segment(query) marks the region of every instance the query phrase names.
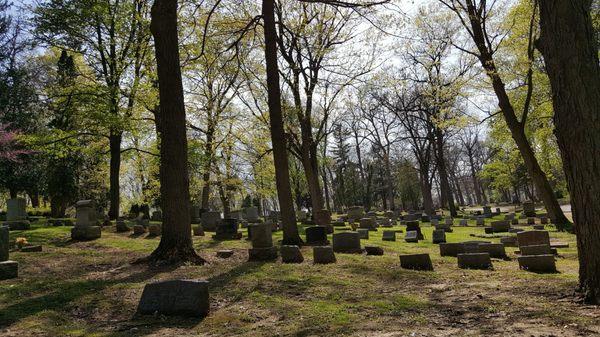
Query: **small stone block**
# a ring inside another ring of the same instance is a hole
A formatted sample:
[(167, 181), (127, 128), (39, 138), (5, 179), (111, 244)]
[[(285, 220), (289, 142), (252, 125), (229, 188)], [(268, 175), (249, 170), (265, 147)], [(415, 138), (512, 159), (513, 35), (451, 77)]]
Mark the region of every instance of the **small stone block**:
[(432, 240), (432, 241), (434, 244), (445, 243), (446, 241), (446, 234), (445, 236), (446, 231), (443, 229), (437, 229), (433, 231)]
[(10, 261), (6, 261), (0, 262), (0, 280), (12, 279), (18, 277), (18, 262), (8, 260)]
[(479, 252), (485, 252), (489, 254), (491, 258), (496, 258), (503, 259), (507, 257), (505, 249), (505, 246), (501, 243), (480, 243), (479, 246)]
[(314, 264), (327, 264), (334, 263), (336, 262), (336, 258), (332, 247), (330, 246), (317, 246), (313, 247), (313, 260)]
[(433, 271), (433, 266), (429, 254), (411, 254), (409, 255), (400, 255), (400, 259), (401, 267), (405, 269), (420, 270)]
[(441, 243), (440, 245), (439, 243), (440, 252), (440, 256), (448, 256), (457, 257), (458, 254), (464, 253), (464, 245), (461, 243)]
[(134, 225), (133, 228), (133, 234), (136, 235), (141, 235), (145, 233), (146, 231), (145, 227), (141, 225)]
[(368, 229), (358, 228), (357, 231), (359, 235), (360, 239), (364, 239), (368, 240), (369, 238), (369, 231)]
[(458, 259), (458, 264), (459, 268), (464, 269), (492, 269), (492, 264), (489, 253), (465, 253), (457, 255)]
[(396, 232), (394, 231), (385, 230), (387, 231), (383, 231), (382, 236), (382, 240), (385, 241), (396, 241)]
[(303, 256), (299, 247), (295, 245), (282, 245), (280, 249), (281, 256), (282, 260), (282, 263), (302, 263), (304, 260)]
[(521, 269), (536, 272), (545, 272), (552, 273), (557, 271), (554, 256), (550, 254), (546, 254), (542, 255), (532, 255), (522, 256), (518, 257), (519, 267)]
[(418, 243), (418, 232), (416, 231), (407, 231), (405, 237), (405, 241), (408, 243)]
[(384, 255), (384, 251), (383, 248), (376, 246), (365, 246), (365, 250), (367, 254), (368, 255), (379, 256)]
[(147, 284), (144, 288), (137, 310), (138, 314), (154, 314), (156, 313), (168, 316), (203, 317), (207, 315), (210, 307), (209, 302), (209, 282), (201, 280), (171, 280)]
[(547, 255), (552, 254), (552, 250), (550, 245), (542, 244), (544, 245), (538, 245), (522, 246), (518, 249), (520, 249), (520, 254), (524, 256), (531, 255)]
[(90, 226), (88, 227), (73, 227), (71, 230), (71, 236), (72, 240), (81, 240), (79, 241), (93, 240), (101, 237), (101, 228), (98, 226)]

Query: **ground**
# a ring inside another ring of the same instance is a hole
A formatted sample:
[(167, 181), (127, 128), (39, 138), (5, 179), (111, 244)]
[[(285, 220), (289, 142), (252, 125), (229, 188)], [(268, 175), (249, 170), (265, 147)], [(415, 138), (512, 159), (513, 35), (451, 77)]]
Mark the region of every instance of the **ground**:
[[(456, 258), (439, 256), (439, 247), (430, 243), (432, 227), (424, 224), (425, 241), (418, 244), (404, 243), (400, 234), (397, 242), (382, 242), (380, 232), (370, 232), (370, 239), (361, 242), (384, 246), (385, 256), (337, 254), (337, 265), (313, 265), (311, 247), (302, 248), (306, 262), (298, 265), (247, 262), (247, 248), (251, 245), (246, 240), (215, 242), (209, 236), (194, 238), (194, 244), (199, 253), (210, 262), (206, 265), (156, 269), (129, 263), (149, 254), (158, 244), (160, 238), (134, 237), (129, 233), (115, 233), (114, 228), (104, 228), (101, 239), (89, 242), (71, 242), (69, 238), (70, 227), (46, 227), (41, 220), (26, 232), (11, 231), (11, 239), (26, 237), (30, 243), (44, 244), (44, 253), (11, 252), (11, 258), (20, 264), (19, 279), (0, 281), (0, 335), (5, 336), (383, 336), (587, 336), (600, 334), (600, 308), (579, 303), (574, 293), (577, 282), (576, 242), (573, 235), (559, 232), (548, 226), (552, 240), (570, 243), (569, 248), (559, 249), (558, 274), (538, 274), (519, 270), (513, 248), (507, 248), (511, 261), (493, 260), (494, 271), (458, 270)], [(183, 319), (158, 316), (141, 317), (134, 314), (144, 285), (152, 281), (174, 278), (210, 279), (211, 313), (204, 319)], [(399, 253), (429, 252), (433, 261), (435, 272), (404, 271), (399, 265)], [(472, 240), (471, 234), (483, 234), (483, 229), (470, 220), (467, 228), (456, 227), (447, 236), (448, 242)], [(214, 257), (217, 249), (231, 248), (236, 252), (232, 258), (222, 259)], [(280, 239), (282, 234), (278, 231), (273, 238)]]

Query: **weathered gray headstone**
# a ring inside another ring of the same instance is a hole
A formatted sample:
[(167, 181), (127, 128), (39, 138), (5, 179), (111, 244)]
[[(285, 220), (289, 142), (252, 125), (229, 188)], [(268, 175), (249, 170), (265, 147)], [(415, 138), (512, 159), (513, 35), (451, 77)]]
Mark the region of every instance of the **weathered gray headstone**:
[(26, 205), (26, 200), (22, 198), (7, 199), (7, 206), (6, 221), (12, 221), (27, 220)]
[(336, 258), (333, 250), (331, 246), (317, 246), (313, 247), (313, 263), (316, 264), (325, 264), (334, 263), (336, 262)]
[(101, 228), (97, 224), (97, 214), (93, 200), (81, 200), (76, 203), (76, 222), (71, 231), (71, 238), (74, 240), (93, 240), (101, 237)]
[(429, 271), (433, 270), (433, 266), (429, 254), (410, 254), (408, 255), (400, 255), (400, 259), (401, 267), (406, 269)]
[(333, 234), (333, 251), (343, 253), (361, 253), (362, 249), (360, 243), (360, 238), (358, 232), (344, 232), (338, 233)]
[(365, 246), (365, 250), (367, 254), (367, 255), (380, 256), (384, 254), (383, 248), (376, 246)]
[(372, 231), (376, 231), (376, 226), (375, 219), (368, 217), (370, 218), (362, 218), (360, 219), (359, 228), (367, 229)]
[(303, 256), (299, 247), (295, 245), (282, 245), (280, 249), (281, 256), (282, 260), (282, 263), (302, 263), (304, 260)]
[(495, 221), (491, 222), (491, 227), (493, 232), (495, 233), (504, 232), (508, 232), (510, 229), (510, 222), (506, 220), (501, 220), (499, 221)]
[(382, 232), (382, 240), (385, 241), (396, 241), (396, 231), (392, 231), (388, 230)]
[(464, 253), (457, 255), (459, 268), (464, 269), (492, 269), (492, 264), (489, 253)]
[(529, 201), (528, 202), (524, 202), (522, 205), (523, 209), (523, 214), (527, 217), (535, 217), (535, 205), (533, 202)]
[(544, 255), (553, 254), (552, 249), (550, 245), (546, 244), (541, 244), (539, 245), (520, 246), (519, 248), (521, 256), (534, 255)]
[(358, 227), (357, 232), (359, 235), (360, 239), (369, 239), (369, 229), (359, 228)]
[(244, 209), (244, 218), (250, 222), (255, 222), (259, 220), (259, 217), (258, 208), (254, 206), (252, 206)]
[(217, 227), (217, 226), (221, 221), (221, 213), (217, 211), (207, 211), (203, 213), (202, 212), (200, 224), (201, 223), (204, 230), (209, 231), (215, 231)]
[(440, 252), (440, 256), (448, 256), (457, 257), (458, 254), (464, 253), (464, 247), (463, 243), (441, 243), (440, 245), (439, 243)]
[(312, 226), (305, 229), (306, 240), (305, 241), (307, 245), (326, 245), (329, 243), (327, 237), (326, 228), (322, 226)]
[(407, 231), (405, 237), (405, 241), (409, 243), (417, 243), (418, 241), (418, 232), (416, 231)]
[(478, 247), (478, 251), (482, 253), (487, 253), (493, 258), (505, 259), (507, 257), (504, 245), (501, 243), (480, 243)]
[(524, 246), (541, 245), (545, 244), (550, 245), (549, 234), (547, 231), (541, 231), (535, 230), (533, 231), (524, 231), (517, 234), (517, 238), (519, 247)]
[(206, 316), (209, 312), (209, 282), (202, 280), (171, 280), (147, 284), (144, 288), (137, 310), (138, 314), (159, 314), (169, 316), (202, 317)]
[(504, 237), (500, 239), (500, 242), (506, 247), (516, 247), (517, 245), (517, 237), (515, 236), (510, 236), (508, 237)]
[(265, 223), (261, 223), (257, 224), (248, 225), (252, 227), (252, 235), (251, 237), (252, 247), (249, 251), (249, 261), (268, 261), (277, 259), (278, 255), (277, 248), (273, 246), (272, 235), (272, 225)]
[(242, 233), (238, 232), (239, 226), (238, 219), (232, 218), (223, 219), (217, 226), (215, 233), (216, 234), (211, 237), (215, 240), (238, 240), (242, 238)]
[(407, 233), (410, 231), (416, 231), (417, 233), (417, 238), (418, 240), (422, 240), (424, 239), (424, 235), (423, 235), (418, 221), (407, 221), (406, 224), (406, 229)]
[(360, 206), (353, 206), (349, 208), (347, 213), (348, 219), (349, 222), (353, 222), (358, 220), (364, 217), (364, 208)]
[(433, 231), (432, 240), (432, 241), (434, 244), (445, 243), (446, 241), (446, 237), (445, 233), (446, 233), (444, 229), (437, 229)]

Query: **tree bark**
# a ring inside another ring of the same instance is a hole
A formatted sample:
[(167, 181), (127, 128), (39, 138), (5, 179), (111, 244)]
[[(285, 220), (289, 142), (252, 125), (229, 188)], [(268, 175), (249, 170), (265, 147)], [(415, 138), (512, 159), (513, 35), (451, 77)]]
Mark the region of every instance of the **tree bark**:
[(291, 245), (298, 245), (303, 243), (299, 235), (294, 209), (289, 175), (288, 158), (282, 113), (281, 102), (281, 96), (277, 58), (277, 48), (274, 6), (274, 0), (262, 0), (262, 12), (264, 23), (265, 51), (265, 57), (267, 81), (268, 101), (270, 120), (271, 136), (276, 177), (276, 184), (283, 228), (283, 239), (282, 244)]
[(109, 202), (110, 200), (109, 218), (112, 220), (118, 219), (120, 212), (120, 175), (121, 153), (121, 148), (122, 134), (119, 132), (115, 133), (111, 132), (109, 139), (110, 160), (109, 179)]
[(452, 192), (446, 167), (445, 157), (444, 153), (443, 138), (442, 132), (438, 127), (435, 132), (436, 144), (435, 149), (437, 153), (436, 158), (437, 159), (438, 171), (440, 180), (441, 200), (445, 200), (448, 204), (448, 208), (452, 217), (457, 217), (457, 213)]
[(554, 0), (540, 2), (540, 17), (541, 35), (538, 45), (544, 57), (551, 85), (553, 98), (555, 133), (561, 153), (564, 168), (571, 197), (577, 242), (579, 261), (579, 274), (580, 288), (584, 292), (586, 300), (591, 303), (600, 303), (600, 205), (597, 199), (600, 194), (600, 180), (598, 176), (600, 169), (599, 151), (600, 147), (600, 69), (595, 34), (590, 15), (591, 0), (581, 1)]
[(203, 178), (202, 176), (203, 182), (202, 197), (201, 204), (201, 208), (205, 210), (209, 210), (210, 184), (210, 178), (212, 165), (213, 153), (213, 140), (215, 129), (213, 125), (209, 124), (207, 128), (205, 151), (206, 164), (204, 169)]
[(423, 200), (423, 204), (424, 212), (429, 215), (433, 215), (434, 213), (433, 207), (432, 188), (430, 181), (428, 176), (425, 176), (421, 171), (420, 176), (420, 183), (422, 196)]
[(159, 110), (160, 136), (160, 170), (162, 222), (162, 236), (158, 247), (147, 259), (152, 263), (164, 263), (171, 264), (189, 261), (198, 264), (204, 264), (204, 259), (197, 255), (192, 245), (191, 230), (189, 186), (185, 110), (178, 45), (177, 20), (177, 0), (155, 0), (151, 12), (151, 31), (154, 37), (160, 102)]

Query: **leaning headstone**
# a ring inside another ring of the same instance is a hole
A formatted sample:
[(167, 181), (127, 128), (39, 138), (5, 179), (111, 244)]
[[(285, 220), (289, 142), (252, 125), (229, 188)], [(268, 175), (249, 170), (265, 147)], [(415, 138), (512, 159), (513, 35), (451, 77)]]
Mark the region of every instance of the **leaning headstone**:
[(495, 221), (491, 222), (491, 227), (493, 232), (495, 233), (504, 232), (508, 232), (510, 229), (510, 222), (506, 220), (501, 220), (499, 221)]
[(312, 226), (306, 228), (305, 231), (306, 240), (305, 241), (307, 245), (316, 245), (320, 246), (322, 245), (326, 245), (330, 242), (327, 239), (326, 227), (321, 226)]
[(268, 261), (277, 259), (278, 255), (277, 248), (273, 246), (272, 235), (272, 226), (263, 222), (258, 224), (253, 224), (248, 226), (252, 226), (252, 238), (251, 236), (252, 247), (249, 251), (249, 261)]
[(418, 241), (418, 232), (416, 231), (407, 231), (405, 237), (405, 241), (408, 243), (417, 243)]
[(400, 259), (401, 267), (405, 269), (432, 271), (433, 267), (429, 254), (412, 254), (408, 255), (400, 255)]
[(97, 224), (95, 204), (92, 200), (81, 200), (76, 203), (76, 222), (71, 231), (71, 238), (74, 240), (93, 240), (101, 237), (101, 228)]
[(382, 238), (383, 241), (396, 241), (396, 231), (386, 230), (387, 231), (383, 231)]
[(282, 259), (282, 263), (302, 263), (304, 260), (303, 256), (299, 247), (300, 246), (292, 245), (282, 245), (280, 249), (281, 257)]
[(540, 245), (545, 244), (550, 245), (549, 234), (547, 231), (541, 231), (535, 230), (533, 231), (524, 231), (517, 234), (517, 238), (519, 247), (523, 246)]
[(333, 238), (332, 243), (334, 252), (347, 253), (361, 253), (362, 249), (360, 243), (360, 238), (358, 232), (344, 232), (338, 233), (333, 234)]
[(316, 264), (327, 264), (334, 263), (336, 262), (336, 258), (333, 250), (331, 246), (317, 246), (313, 247), (313, 263)]
[(384, 254), (383, 248), (376, 246), (365, 246), (365, 250), (367, 255), (380, 256)]
[(221, 221), (221, 213), (216, 211), (207, 211), (202, 213), (200, 223), (201, 223), (204, 230), (209, 231), (215, 231), (217, 227), (217, 226)]
[(446, 233), (444, 229), (437, 229), (433, 231), (432, 240), (432, 241), (434, 244), (445, 243), (446, 241), (446, 237), (445, 233)]
[(202, 280), (170, 280), (147, 284), (144, 288), (137, 310), (138, 313), (143, 315), (152, 314), (158, 314), (168, 316), (199, 317), (205, 317), (209, 312), (209, 282)]
[(457, 255), (459, 268), (464, 269), (492, 269), (492, 264), (489, 253), (464, 253)]
[(238, 232), (239, 225), (237, 219), (231, 218), (224, 219), (217, 225), (215, 233), (216, 234), (211, 237), (215, 240), (238, 240), (242, 238), (242, 233)]
[(10, 279), (18, 277), (18, 262), (9, 260), (9, 250), (10, 246), (9, 241), (9, 227), (5, 226), (0, 226), (0, 280)]
[(364, 239), (368, 240), (369, 238), (369, 230), (367, 229), (360, 228), (356, 230), (359, 235), (360, 239)]
[(527, 217), (535, 217), (535, 205), (533, 202), (529, 201), (528, 202), (524, 202), (522, 205), (523, 209), (523, 214)]
[(550, 254), (543, 255), (532, 255), (522, 256), (518, 257), (519, 268), (525, 270), (536, 272), (545, 272), (552, 273), (557, 271), (554, 256)]

